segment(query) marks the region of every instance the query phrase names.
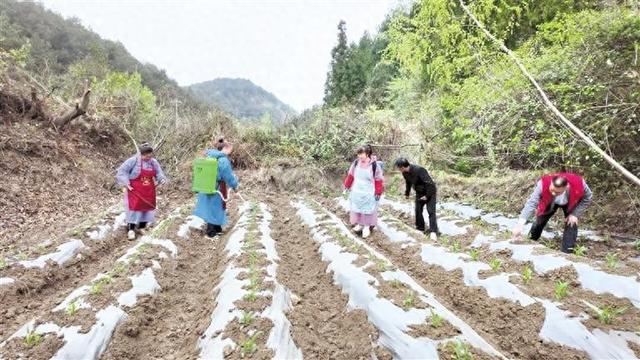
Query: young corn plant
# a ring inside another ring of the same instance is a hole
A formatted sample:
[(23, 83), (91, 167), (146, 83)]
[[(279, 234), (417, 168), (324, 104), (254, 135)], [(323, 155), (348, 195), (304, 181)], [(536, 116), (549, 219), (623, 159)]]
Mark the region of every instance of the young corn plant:
[(502, 264), (501, 260), (497, 258), (493, 258), (489, 263), (490, 266), (493, 271), (497, 271), (501, 268)]
[(444, 321), (444, 319), (439, 315), (431, 310), (430, 320), (432, 328), (439, 328), (443, 325)]
[(605, 306), (597, 309), (597, 315), (600, 322), (604, 324), (611, 324), (618, 316), (623, 314), (626, 310), (626, 308), (617, 308), (613, 306)]
[(248, 312), (243, 312), (242, 316), (239, 322), (244, 327), (248, 326), (252, 324), (254, 320), (252, 313)]
[(19, 252), (16, 257), (19, 261), (26, 261), (28, 258), (27, 254), (26, 254), (23, 252)]
[(151, 249), (151, 245), (147, 243), (142, 243), (138, 248), (138, 253), (143, 254), (147, 252)]
[(640, 239), (639, 239), (634, 242), (634, 246), (636, 250), (640, 251)]
[(405, 296), (402, 303), (405, 308), (408, 308), (413, 306), (415, 302), (415, 296), (412, 291), (407, 291), (405, 294)]
[(402, 285), (401, 281), (398, 279), (394, 279), (390, 281), (390, 283), (391, 287), (396, 288), (400, 288)]
[(126, 264), (122, 262), (118, 262), (116, 266), (112, 270), (109, 274), (109, 275), (113, 277), (117, 277), (122, 275), (127, 272), (127, 264)]
[(391, 266), (387, 261), (380, 259), (379, 258), (376, 264), (379, 271), (383, 272), (389, 270)]
[(525, 284), (529, 283), (532, 278), (533, 274), (533, 273), (532, 269), (528, 266), (525, 266), (522, 272), (522, 277), (523, 281)]
[(471, 258), (472, 261), (476, 261), (479, 259), (480, 251), (480, 250), (476, 248), (471, 248), (473, 249), (469, 250), (469, 254)]
[(72, 317), (78, 312), (79, 308), (76, 300), (75, 300), (69, 304), (66, 309), (66, 313), (67, 315)]
[(0, 270), (3, 270), (4, 269), (8, 266), (7, 262), (4, 258), (0, 258)]
[(609, 268), (613, 268), (617, 267), (618, 260), (617, 259), (617, 254), (615, 253), (607, 253), (606, 256), (606, 261), (607, 265)]
[(256, 341), (259, 334), (257, 331), (254, 335), (248, 338), (241, 343), (241, 357), (245, 357), (246, 356), (251, 355), (257, 351), (257, 345)]
[(574, 250), (574, 254), (579, 257), (583, 257), (585, 255), (586, 251), (586, 247), (582, 245), (577, 245)]
[(454, 352), (453, 359), (458, 360), (473, 360), (473, 357), (470, 351), (469, 346), (468, 344), (457, 341), (457, 342), (453, 344), (453, 348)]
[(25, 337), (24, 340), (25, 345), (29, 347), (33, 347), (39, 344), (42, 340), (42, 335), (37, 333), (33, 329), (29, 331), (28, 332)]
[(559, 281), (557, 282), (556, 283), (554, 292), (556, 300), (560, 300), (568, 296), (568, 282)]
[(451, 251), (454, 252), (460, 252), (461, 248), (459, 241), (454, 241), (451, 246)]
[(256, 291), (252, 289), (248, 293), (244, 295), (243, 300), (251, 302), (253, 302), (257, 300), (257, 295)]
[(109, 274), (93, 283), (90, 289), (90, 294), (93, 295), (97, 295), (102, 293), (104, 286), (109, 284), (112, 282), (112, 278)]

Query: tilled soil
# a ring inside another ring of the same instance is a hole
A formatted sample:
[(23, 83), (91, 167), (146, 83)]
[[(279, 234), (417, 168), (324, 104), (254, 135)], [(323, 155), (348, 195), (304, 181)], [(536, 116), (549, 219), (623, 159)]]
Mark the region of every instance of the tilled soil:
[(269, 197), (274, 219), (272, 224), (273, 234), (281, 260), (278, 275), (279, 282), (289, 288), (297, 298), (288, 317), (292, 324), (292, 336), (305, 357), (311, 359), (369, 359), (374, 351), (374, 343), (378, 337), (377, 331), (367, 320), (366, 312), (359, 310), (347, 310), (348, 299), (333, 282), (331, 274), (327, 273), (327, 265), (321, 261), (318, 251), (318, 246), (309, 234), (309, 229), (300, 223), (294, 209), (286, 199)]
[[(198, 355), (197, 340), (209, 325), (211, 312), (215, 304), (213, 290), (226, 263), (224, 248), (229, 233), (213, 241), (205, 238), (203, 233), (193, 229), (187, 239), (175, 235), (184, 218), (170, 225), (163, 237), (174, 242), (179, 249), (174, 268), (163, 268), (156, 270), (156, 278), (161, 288), (160, 292), (142, 299), (129, 313), (126, 321), (118, 327), (108, 348), (101, 358), (108, 359), (196, 359)], [(237, 219), (237, 202), (230, 207), (230, 228)]]
[[(125, 231), (120, 229), (110, 233), (106, 238), (98, 241), (83, 240), (88, 248), (82, 251), (82, 258), (78, 260), (73, 260), (61, 267), (56, 265), (47, 266), (43, 269), (27, 269), (18, 271), (20, 276), (16, 278), (16, 283), (0, 287), (0, 303), (4, 304), (0, 312), (0, 338), (6, 338), (31, 319), (47, 313), (65, 298), (72, 289), (89, 282), (100, 272), (109, 270), (115, 262), (133, 243), (127, 240)], [(172, 197), (165, 202), (161, 203), (162, 207), (157, 214), (157, 219), (163, 218), (184, 200)]]

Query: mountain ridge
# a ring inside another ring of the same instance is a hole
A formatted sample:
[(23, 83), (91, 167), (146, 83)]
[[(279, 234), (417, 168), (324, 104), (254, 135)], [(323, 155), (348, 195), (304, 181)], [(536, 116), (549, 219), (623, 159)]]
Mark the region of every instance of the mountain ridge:
[(221, 77), (210, 80), (189, 85), (184, 87), (188, 91), (196, 98), (208, 104), (216, 105), (232, 114), (238, 118), (248, 120), (255, 120), (263, 118), (266, 115), (270, 115), (273, 122), (278, 123), (283, 123), (296, 112), (292, 107), (282, 101), (270, 92), (248, 79), (242, 78)]

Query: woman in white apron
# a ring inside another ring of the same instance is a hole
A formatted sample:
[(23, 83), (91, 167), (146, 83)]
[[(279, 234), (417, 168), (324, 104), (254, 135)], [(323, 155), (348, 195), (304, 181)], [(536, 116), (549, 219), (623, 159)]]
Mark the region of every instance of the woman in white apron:
[(384, 186), (383, 169), (378, 164), (375, 157), (372, 154), (372, 148), (368, 145), (360, 147), (357, 151), (357, 158), (349, 169), (347, 177), (344, 182), (345, 189), (350, 191), (349, 202), (350, 200), (350, 221), (353, 226), (353, 231), (357, 233), (362, 232), (363, 238), (367, 238), (370, 234), (371, 229), (377, 225), (378, 202), (383, 192)]

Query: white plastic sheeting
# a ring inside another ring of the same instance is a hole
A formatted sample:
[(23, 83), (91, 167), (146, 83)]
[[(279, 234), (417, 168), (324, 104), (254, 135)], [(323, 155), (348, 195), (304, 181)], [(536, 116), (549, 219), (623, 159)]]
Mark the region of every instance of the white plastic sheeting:
[(187, 238), (189, 235), (191, 229), (201, 229), (206, 224), (204, 220), (194, 215), (191, 215), (186, 218), (186, 222), (180, 225), (178, 230), (177, 235), (183, 238)]
[[(462, 269), (465, 284), (471, 286), (482, 286), (490, 297), (501, 297), (525, 306), (535, 303), (541, 303), (545, 309), (545, 320), (539, 335), (541, 339), (563, 345), (586, 352), (593, 359), (628, 359), (635, 358), (626, 341), (640, 341), (640, 337), (630, 332), (616, 332), (606, 333), (598, 329), (591, 331), (582, 324), (583, 318), (572, 317), (569, 312), (559, 309), (557, 303), (544, 299), (529, 296), (508, 280), (510, 274), (503, 273), (484, 279), (478, 278), (478, 271), (491, 269), (486, 263), (462, 260), (470, 257), (466, 254), (452, 253), (442, 247), (423, 244), (421, 250), (422, 260), (426, 263), (440, 266), (449, 271)], [(490, 237), (484, 236), (476, 239), (475, 244), (489, 243), (494, 245)], [(609, 288), (620, 286), (624, 289), (624, 284), (615, 283), (599, 285)], [(546, 264), (550, 259), (545, 256), (542, 261)], [(598, 277), (594, 276), (592, 281), (597, 283)], [(637, 294), (640, 295), (640, 287), (636, 287)], [(579, 267), (588, 266), (584, 264), (575, 264)], [(586, 275), (592, 277), (592, 273)]]
[(272, 297), (272, 303), (262, 314), (262, 316), (270, 319), (274, 325), (269, 334), (267, 342), (267, 346), (274, 351), (276, 359), (302, 359), (302, 353), (295, 343), (290, 332), (291, 324), (285, 314), (291, 307), (291, 295), (290, 291), (278, 282), (276, 277), (279, 258), (277, 252), (274, 239), (271, 236), (270, 224), (273, 217), (265, 203), (260, 204), (262, 215), (262, 219), (259, 225), (259, 230), (261, 233), (260, 242), (264, 248), (264, 252), (269, 263), (267, 267), (268, 280), (273, 281), (274, 285)]
[[(378, 292), (376, 288), (377, 280), (363, 269), (366, 265), (358, 268), (353, 263), (359, 255), (348, 252), (336, 243), (320, 229), (316, 214), (303, 201), (298, 201), (291, 204), (298, 209), (298, 214), (311, 229), (312, 236), (320, 245), (320, 251), (323, 260), (329, 263), (327, 271), (333, 272), (334, 279), (349, 296), (349, 307), (365, 310), (371, 323), (380, 330), (380, 343), (392, 352), (395, 358), (415, 358), (417, 353), (424, 358), (438, 358), (437, 347), (438, 342), (424, 337), (415, 338), (407, 334), (410, 325), (423, 324), (429, 314), (426, 310), (414, 309), (406, 311), (387, 299), (378, 297)], [(469, 326), (436, 300), (434, 296), (423, 288), (407, 274), (400, 270), (393, 272), (386, 272), (382, 275), (391, 278), (396, 278), (408, 285), (420, 295), (421, 299), (431, 306), (435, 312), (442, 316), (460, 329), (463, 338), (475, 347), (482, 349), (492, 355), (502, 358), (505, 357), (488, 343)], [(338, 228), (341, 232), (385, 262), (392, 264), (387, 258), (360, 240), (352, 236), (347, 227), (333, 214), (326, 211), (326, 215), (330, 217), (332, 225)]]
[(240, 280), (237, 278), (242, 272), (246, 272), (247, 269), (235, 266), (235, 260), (241, 253), (247, 231), (249, 215), (249, 208), (248, 204), (244, 204), (240, 209), (240, 216), (230, 236), (225, 249), (228, 252), (229, 264), (221, 276), (221, 280), (214, 290), (218, 291), (215, 301), (216, 305), (211, 315), (211, 323), (199, 339), (197, 345), (200, 350), (199, 359), (220, 359), (224, 358), (225, 347), (235, 348), (236, 344), (232, 339), (228, 338), (223, 339), (223, 331), (230, 322), (241, 316), (241, 312), (235, 307), (234, 302), (241, 300), (247, 291), (242, 288), (250, 283), (248, 279)]
[(85, 247), (84, 243), (80, 240), (72, 240), (58, 246), (55, 252), (43, 255), (33, 260), (29, 260), (19, 261), (19, 264), (27, 268), (45, 268), (47, 261), (55, 261), (58, 265), (62, 265), (74, 257), (76, 253)]

